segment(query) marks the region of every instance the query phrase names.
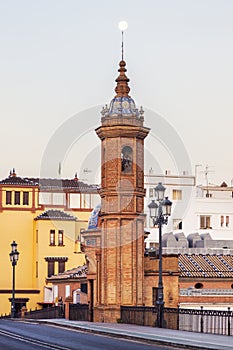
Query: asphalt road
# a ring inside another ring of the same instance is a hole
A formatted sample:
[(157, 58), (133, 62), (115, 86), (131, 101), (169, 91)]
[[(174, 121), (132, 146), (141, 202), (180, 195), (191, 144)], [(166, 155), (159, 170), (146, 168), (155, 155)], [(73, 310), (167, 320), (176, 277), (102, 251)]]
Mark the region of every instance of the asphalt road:
[(161, 349), (166, 350), (172, 350), (169, 347), (154, 345), (123, 339), (118, 339), (111, 337), (100, 335), (96, 335), (92, 334), (69, 329), (63, 329), (59, 327), (28, 322), (14, 321), (4, 319), (0, 319), (0, 350), (44, 350), (48, 349), (53, 350), (127, 350), (157, 350)]

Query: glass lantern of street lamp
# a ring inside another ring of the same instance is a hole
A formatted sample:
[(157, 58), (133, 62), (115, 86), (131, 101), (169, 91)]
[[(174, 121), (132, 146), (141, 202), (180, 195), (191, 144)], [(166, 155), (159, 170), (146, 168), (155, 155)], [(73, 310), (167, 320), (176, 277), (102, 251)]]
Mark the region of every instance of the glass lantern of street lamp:
[(151, 219), (152, 218), (155, 218), (157, 215), (158, 208), (158, 204), (154, 202), (156, 201), (154, 200), (152, 200), (152, 201), (148, 206), (150, 214)]
[(156, 186), (154, 190), (155, 190), (155, 195), (157, 200), (160, 201), (164, 199), (164, 194), (166, 189), (162, 184), (160, 181), (157, 186)]
[(10, 260), (11, 262), (16, 264), (19, 258), (19, 252), (17, 250), (17, 244), (14, 240), (11, 244), (12, 249), (10, 255), (9, 253), (10, 257)]
[(166, 198), (162, 201), (163, 213), (166, 216), (170, 216), (171, 214), (171, 210), (172, 202), (167, 198), (169, 197), (164, 197)]

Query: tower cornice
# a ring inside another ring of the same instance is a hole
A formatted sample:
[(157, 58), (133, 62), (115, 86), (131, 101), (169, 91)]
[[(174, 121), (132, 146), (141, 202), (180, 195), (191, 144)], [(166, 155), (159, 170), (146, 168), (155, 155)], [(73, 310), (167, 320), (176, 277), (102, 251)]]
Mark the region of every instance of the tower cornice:
[(95, 130), (99, 138), (102, 140), (106, 138), (125, 137), (135, 137), (139, 139), (145, 139), (148, 134), (150, 130), (151, 129), (146, 127), (140, 126), (118, 125), (114, 125), (112, 126), (101, 126), (99, 127)]

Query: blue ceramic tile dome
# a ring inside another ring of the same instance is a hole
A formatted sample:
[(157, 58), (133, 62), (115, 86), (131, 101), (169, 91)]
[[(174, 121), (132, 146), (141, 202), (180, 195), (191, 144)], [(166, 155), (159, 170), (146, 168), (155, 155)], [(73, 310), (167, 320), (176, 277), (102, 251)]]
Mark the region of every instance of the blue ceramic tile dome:
[(121, 97), (116, 97), (118, 96), (114, 97), (110, 103), (108, 115), (110, 116), (125, 115), (138, 115), (138, 111), (136, 108), (134, 100), (130, 97), (129, 96)]

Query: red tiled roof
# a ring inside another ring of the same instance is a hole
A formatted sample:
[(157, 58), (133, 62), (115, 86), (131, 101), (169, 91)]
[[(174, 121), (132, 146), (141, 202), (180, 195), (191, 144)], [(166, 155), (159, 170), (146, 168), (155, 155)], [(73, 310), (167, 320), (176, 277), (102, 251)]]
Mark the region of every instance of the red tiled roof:
[(30, 186), (34, 186), (38, 187), (42, 191), (69, 191), (95, 193), (99, 190), (97, 185), (89, 185), (83, 182), (76, 179), (67, 179), (45, 178), (31, 178), (27, 177), (23, 178), (18, 176), (10, 176), (0, 181), (0, 184), (11, 185)]
[(73, 221), (77, 221), (77, 219), (76, 217), (69, 214), (63, 211), (59, 210), (55, 210), (49, 209), (41, 214), (34, 219), (37, 220), (58, 220)]
[(53, 275), (47, 278), (48, 281), (51, 280), (57, 279), (58, 280), (77, 279), (81, 277), (86, 277), (87, 271), (88, 273), (87, 266), (88, 265), (84, 265), (82, 266), (76, 267), (66, 271), (62, 273), (56, 274), (58, 275)]
[(81, 181), (74, 179), (66, 179), (46, 178), (27, 178), (27, 180), (31, 181), (37, 185), (40, 189), (41, 191), (45, 190), (68, 190), (72, 191), (73, 190), (79, 192), (96, 192), (97, 194), (98, 186), (96, 185), (89, 185)]
[(26, 178), (22, 178), (17, 176), (9, 176), (9, 177), (0, 181), (0, 184), (13, 185), (33, 186), (37, 186), (38, 185), (31, 180)]
[(178, 264), (180, 272), (180, 277), (201, 277), (208, 278), (212, 277), (217, 278), (233, 278), (233, 256), (229, 255), (213, 255), (205, 254), (207, 255), (197, 254), (198, 255), (193, 254), (189, 255), (190, 254), (180, 254)]

